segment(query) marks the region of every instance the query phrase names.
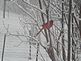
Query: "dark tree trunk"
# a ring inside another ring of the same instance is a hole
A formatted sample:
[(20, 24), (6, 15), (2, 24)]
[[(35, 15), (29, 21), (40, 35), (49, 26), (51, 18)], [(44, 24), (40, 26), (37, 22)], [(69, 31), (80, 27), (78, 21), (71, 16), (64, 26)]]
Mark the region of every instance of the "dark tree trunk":
[[(30, 39), (29, 44), (29, 58), (31, 61), (31, 43), (32, 39)], [(32, 36), (32, 34), (30, 30), (29, 31), (29, 35)]]
[[(62, 28), (62, 32), (63, 34), (62, 39), (62, 43), (64, 46), (64, 2), (63, 4), (64, 0), (61, 1), (63, 1), (62, 4), (62, 22), (61, 20)], [(65, 53), (66, 55), (64, 47), (62, 45), (62, 52), (63, 60), (66, 61), (66, 56)]]
[(39, 44), (38, 42), (37, 47), (36, 57), (36, 61), (38, 61), (38, 57), (39, 49)]
[[(45, 30), (44, 29), (45, 35), (47, 42), (49, 41), (48, 38), (47, 31)], [(44, 17), (42, 12), (41, 13), (41, 17), (44, 25), (45, 22)], [(42, 8), (41, 0), (39, 0), (39, 6), (41, 10)]]
[[(47, 32), (46, 30), (43, 31), (45, 32), (46, 40), (47, 40), (47, 42), (50, 42), (50, 47), (46, 50), (50, 58), (51, 58), (52, 61), (57, 61), (55, 60), (54, 51), (52, 47), (52, 41), (51, 41), (50, 30), (48, 30), (48, 33)], [(50, 10), (48, 8), (47, 6), (46, 13), (47, 13), (47, 21), (49, 21), (49, 14), (48, 11)], [(45, 23), (44, 16), (43, 16), (43, 13), (41, 13), (42, 21), (43, 21), (43, 23)], [(41, 0), (39, 0), (39, 5), (41, 10), (42, 8)], [(48, 2), (49, 3), (49, 2)], [(48, 6), (49, 6), (49, 5)], [(49, 33), (49, 34), (48, 33)], [(48, 37), (49, 36), (49, 37)], [(50, 41), (49, 41), (50, 40)]]
[(4, 5), (3, 10), (3, 18), (5, 18), (5, 14), (6, 4), (6, 0), (2, 0), (4, 1), (4, 3), (3, 7)]
[(71, 29), (71, 16), (72, 4), (72, 0), (69, 0), (69, 12), (68, 25), (68, 58), (67, 56), (68, 60), (69, 61), (70, 61), (71, 57), (70, 55), (71, 53), (71, 36), (70, 38), (71, 34), (70, 36), (71, 32), (70, 33)]
[[(72, 39), (72, 47), (73, 45), (72, 50), (72, 61), (75, 61), (75, 57), (74, 46), (75, 48), (73, 37)], [(73, 34), (74, 32), (73, 33), (74, 27), (74, 26), (72, 23), (72, 30), (72, 35), (75, 35)], [(74, 23), (73, 19), (74, 13), (72, 13), (72, 22), (73, 23)]]
[[(81, 20), (79, 20), (79, 24), (80, 36), (81, 38)], [(79, 17), (81, 18), (81, 5), (80, 8), (80, 13)]]
[(4, 58), (4, 53), (5, 49), (6, 39), (6, 33), (4, 36), (4, 40), (3, 45), (2, 54), (1, 61), (5, 61), (3, 60)]

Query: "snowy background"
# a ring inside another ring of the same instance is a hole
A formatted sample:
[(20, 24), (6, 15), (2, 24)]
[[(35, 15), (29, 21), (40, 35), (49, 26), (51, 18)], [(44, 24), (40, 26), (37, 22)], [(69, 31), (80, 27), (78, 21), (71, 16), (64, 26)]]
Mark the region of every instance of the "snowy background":
[[(24, 29), (22, 28), (27, 27), (27, 29), (25, 29), (27, 32), (26, 36), (30, 35), (29, 34), (29, 30), (33, 29), (32, 28), (31, 26), (27, 25), (23, 25), (24, 21), (25, 23), (27, 19), (27, 23), (29, 23), (34, 22), (32, 18), (20, 8), (19, 7), (18, 5), (11, 1), (7, 1), (6, 4), (6, 10), (5, 19), (3, 19), (3, 0), (0, 0), (0, 61), (2, 56), (2, 51), (4, 38), (4, 34), (7, 33), (7, 29), (8, 27), (8, 32), (14, 34), (19, 34), (17, 33), (23, 34), (24, 32), (23, 33)], [(16, 36), (11, 35), (7, 35), (6, 40), (5, 48), (4, 57), (4, 61), (32, 61), (36, 61), (36, 55), (37, 49), (37, 45), (32, 44), (31, 47), (31, 60), (29, 58), (29, 52), (30, 54), (29, 49), (30, 51), (29, 46), (30, 48), (29, 41), (30, 39), (29, 38), (21, 37), (22, 40), (21, 40)], [(36, 10), (40, 10), (36, 7), (38, 7), (38, 2), (35, 2), (38, 0), (30, 0), (31, 4), (34, 4), (31, 6), (36, 6), (34, 7), (38, 9), (32, 9), (32, 7), (30, 7), (30, 6), (23, 3), (22, 4), (22, 0), (18, 0), (18, 4), (20, 4), (20, 6), (24, 8), (28, 13), (34, 17), (34, 19), (36, 19), (36, 15), (33, 14), (37, 13), (36, 14), (40, 12)], [(40, 59), (37, 61), (51, 61), (51, 60), (46, 52), (46, 51), (43, 47), (39, 46), (40, 50), (39, 48), (39, 55), (38, 59)], [(58, 25), (60, 29), (60, 25), (57, 23), (58, 22), (59, 22), (61, 15), (62, 14), (58, 14), (61, 12), (58, 13), (59, 12), (56, 10), (53, 15), (55, 16), (53, 18), (51, 15), (51, 18), (56, 20), (56, 22), (57, 20), (56, 25)], [(43, 44), (47, 46), (46, 43), (45, 38), (42, 37), (45, 37), (41, 34), (43, 36), (40, 36), (42, 41), (43, 40), (44, 40), (43, 43)], [(42, 25), (41, 17), (39, 16), (39, 19), (41, 21), (38, 21), (40, 27), (41, 23)], [(81, 60), (81, 56), (80, 56), (81, 54), (79, 54), (79, 61)], [(44, 9), (42, 10), (43, 14), (45, 10), (45, 6)], [(59, 31), (58, 31), (55, 33), (59, 33)], [(57, 59), (57, 55), (55, 54), (56, 55), (56, 59)], [(29, 2), (29, 0), (26, 1)], [(59, 0), (60, 3), (61, 0)], [(59, 18), (59, 19), (56, 18), (60, 17)], [(37, 29), (36, 33), (38, 31)], [(56, 45), (55, 43), (54, 47)], [(53, 43), (55, 42), (54, 40)], [(65, 47), (67, 44), (66, 42), (66, 44)], [(57, 11), (57, 13), (55, 12)], [(41, 15), (39, 14), (38, 14), (38, 15)], [(65, 27), (67, 27), (66, 25)], [(56, 36), (58, 36), (57, 34)], [(61, 59), (60, 61), (62, 61)], [(55, 1), (56, 3), (56, 0)]]
[[(26, 16), (26, 14), (22, 11), (14, 4), (11, 2), (12, 3), (8, 2), (7, 1), (6, 8), (6, 16), (5, 14), (6, 18), (4, 20), (3, 17), (3, 10), (2, 12), (3, 8), (3, 0), (0, 0), (0, 61), (1, 61), (2, 51), (3, 43), (4, 33), (6, 33), (6, 29), (4, 29), (8, 27), (9, 24), (9, 30), (8, 28), (9, 32), (14, 33), (16, 33), (16, 31), (21, 32), (23, 31), (22, 26), (21, 28), (19, 17), (23, 17), (21, 16), (24, 15)], [(5, 47), (6, 45), (5, 50), (4, 57), (4, 61), (33, 61), (37, 60), (36, 59), (35, 55), (36, 57), (36, 52), (37, 48), (36, 50), (36, 44), (34, 48), (33, 43), (32, 46), (31, 49), (32, 47), (31, 53), (32, 51), (31, 56), (32, 59), (30, 60), (29, 57), (29, 43), (27, 39), (21, 38), (24, 40), (21, 44), (21, 42), (17, 37), (13, 36), (7, 36), (6, 39), (6, 43)], [(39, 55), (39, 60), (42, 61), (43, 61), (41, 55), (46, 58), (43, 58), (47, 61), (50, 61), (50, 59), (47, 54), (46, 52), (45, 54), (45, 50), (41, 47), (39, 48), (41, 49)], [(30, 18), (29, 22), (31, 20)]]

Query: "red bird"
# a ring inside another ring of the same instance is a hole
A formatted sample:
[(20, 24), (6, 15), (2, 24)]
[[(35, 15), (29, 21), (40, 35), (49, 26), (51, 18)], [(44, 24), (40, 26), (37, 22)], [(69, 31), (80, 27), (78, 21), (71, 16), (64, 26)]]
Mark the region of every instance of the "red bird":
[(45, 29), (50, 29), (53, 25), (53, 20), (52, 20), (48, 21), (48, 22), (43, 24), (41, 29), (40, 30), (36, 35), (37, 36), (43, 29), (47, 30)]

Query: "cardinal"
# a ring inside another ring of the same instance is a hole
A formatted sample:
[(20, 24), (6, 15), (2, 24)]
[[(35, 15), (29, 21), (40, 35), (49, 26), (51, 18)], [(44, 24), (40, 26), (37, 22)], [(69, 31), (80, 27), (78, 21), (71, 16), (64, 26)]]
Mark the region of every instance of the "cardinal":
[(44, 28), (44, 30), (49, 29), (53, 26), (53, 20), (52, 20), (48, 21), (48, 22), (43, 24), (41, 29), (40, 30), (36, 35), (35, 38)]

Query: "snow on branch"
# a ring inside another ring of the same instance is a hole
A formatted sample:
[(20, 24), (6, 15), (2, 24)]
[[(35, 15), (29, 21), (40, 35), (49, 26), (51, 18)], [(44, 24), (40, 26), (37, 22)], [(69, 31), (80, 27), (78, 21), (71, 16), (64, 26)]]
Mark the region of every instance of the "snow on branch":
[(45, 10), (42, 10), (38, 7), (29, 3), (24, 1), (25, 0), (22, 0), (23, 2), (36, 9), (40, 11), (41, 12), (46, 15), (47, 14), (43, 11)]
[(81, 18), (80, 18), (76, 16), (76, 19), (81, 21)]
[(20, 5), (14, 1), (13, 1), (16, 5), (28, 15), (36, 22), (36, 19), (29, 13)]
[(9, 35), (17, 37), (22, 36), (20, 37), (24, 37), (28, 38), (26, 37), (31, 38), (38, 43), (45, 49), (46, 49), (46, 47), (42, 45), (43, 44), (39, 41), (37, 41), (39, 40), (34, 37), (25, 35), (18, 34), (8, 33), (8, 35)]

